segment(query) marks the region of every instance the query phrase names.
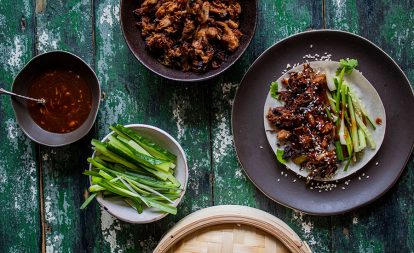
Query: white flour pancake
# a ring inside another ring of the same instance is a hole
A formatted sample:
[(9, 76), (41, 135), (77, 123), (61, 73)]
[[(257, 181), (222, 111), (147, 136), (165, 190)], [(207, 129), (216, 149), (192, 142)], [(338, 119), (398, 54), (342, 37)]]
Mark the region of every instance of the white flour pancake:
[[(335, 181), (346, 177), (356, 172), (365, 166), (375, 155), (378, 151), (384, 139), (386, 124), (386, 118), (384, 106), (377, 92), (367, 79), (363, 76), (361, 72), (354, 70), (351, 75), (345, 75), (344, 80), (351, 88), (361, 101), (369, 116), (373, 119), (379, 118), (383, 121), (381, 125), (376, 125), (376, 130), (373, 130), (369, 125), (368, 127), (376, 143), (376, 149), (372, 149), (369, 147), (365, 148), (362, 155), (355, 163), (351, 162), (346, 172), (344, 170), (345, 162), (338, 164), (338, 169), (334, 176), (328, 179), (315, 178), (315, 180), (324, 181)], [(270, 108), (281, 106), (283, 106), (283, 102), (277, 100), (271, 97), (270, 92), (269, 93), (264, 104), (264, 127), (268, 141), (272, 149), (276, 154), (278, 140), (277, 139), (277, 132), (268, 130), (273, 130), (266, 117)], [(339, 66), (339, 62), (329, 61), (316, 61), (310, 62), (310, 66), (316, 71), (324, 72), (328, 78), (334, 78), (336, 70)], [(306, 178), (310, 171), (305, 170), (301, 170), (299, 166), (289, 159), (285, 165), (289, 169)], [(279, 78), (277, 81), (279, 85), (279, 91), (285, 89), (282, 84), (281, 80), (289, 78), (288, 72), (297, 72), (303, 70), (303, 64), (290, 70)], [(267, 86), (271, 84), (263, 84)], [(282, 145), (279, 149), (283, 149)]]

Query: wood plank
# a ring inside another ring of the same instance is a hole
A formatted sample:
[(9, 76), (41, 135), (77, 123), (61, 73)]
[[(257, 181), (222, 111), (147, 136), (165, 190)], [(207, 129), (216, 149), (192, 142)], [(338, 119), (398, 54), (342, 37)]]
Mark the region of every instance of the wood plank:
[(150, 252), (154, 249), (162, 235), (178, 220), (191, 212), (212, 204), (210, 185), (210, 171), (209, 102), (208, 86), (202, 85), (189, 85), (168, 81), (155, 75), (139, 63), (130, 52), (122, 36), (119, 21), (119, 1), (111, 0), (103, 1), (95, 1), (96, 64), (96, 71), (101, 82), (103, 91), (106, 95), (101, 105), (98, 122), (100, 138), (109, 132), (108, 125), (117, 122), (122, 124), (133, 123), (147, 123), (164, 129), (177, 139), (184, 149), (187, 155), (190, 172), (190, 179), (184, 201), (179, 207), (177, 216), (169, 216), (158, 222), (147, 225), (134, 225), (119, 221), (106, 212), (102, 210), (100, 223), (103, 237), (103, 248), (104, 252), (120, 251), (125, 252)]
[(258, 29), (250, 47), (240, 61), (224, 74), (212, 88), (213, 101), (212, 120), (212, 150), (214, 177), (214, 204), (237, 204), (257, 207), (275, 215), (289, 224), (302, 239), (306, 241), (315, 252), (328, 252), (330, 248), (330, 218), (312, 217), (286, 208), (270, 200), (257, 190), (254, 186), (246, 177), (237, 160), (232, 141), (231, 128), (231, 108), (236, 90), (244, 74), (253, 61), (267, 48), (279, 40), (296, 33), (310, 29), (317, 29), (322, 27), (322, 1), (279, 1), (261, 0), (259, 4)]
[[(414, 245), (414, 198), (412, 192), (414, 183), (413, 164), (413, 157), (396, 185), (384, 196), (370, 205), (349, 214), (333, 217), (333, 250), (337, 252), (411, 252)], [(366, 37), (381, 47), (400, 65), (412, 83), (414, 79), (414, 47), (412, 43), (414, 39), (414, 5), (412, 1), (366, 1), (362, 3), (358, 1), (326, 1), (326, 27), (351, 31)]]
[[(0, 154), (1, 158), (0, 163), (0, 252), (36, 252), (40, 249), (41, 237), (40, 229), (38, 173), (36, 159), (36, 146), (24, 134), (19, 127), (15, 119), (11, 105), (10, 97), (2, 96), (0, 102)], [(1, 2), (0, 7), (0, 86), (10, 91), (13, 80), (22, 67), (33, 57), (34, 27), (34, 18), (32, 14), (34, 9), (33, 1), (25, 0), (20, 0), (9, 2)]]
[[(86, 158), (90, 155), (91, 151), (89, 144), (93, 134), (93, 129), (90, 134), (81, 140), (73, 144), (58, 148), (51, 148), (43, 146), (39, 146), (39, 153), (42, 177), (44, 208), (42, 214), (44, 218), (44, 235), (43, 250), (50, 252), (64, 252), (99, 251), (100, 237), (97, 213), (93, 203), (88, 210), (82, 211), (78, 209), (84, 200), (84, 193), (88, 186), (87, 178), (80, 173), (87, 168)], [(36, 34), (37, 38), (36, 49), (38, 54), (54, 50), (64, 50), (77, 54), (92, 66), (94, 54), (92, 32), (93, 28), (92, 17), (92, 8), (90, 0), (74, 1), (48, 1), (36, 0)]]

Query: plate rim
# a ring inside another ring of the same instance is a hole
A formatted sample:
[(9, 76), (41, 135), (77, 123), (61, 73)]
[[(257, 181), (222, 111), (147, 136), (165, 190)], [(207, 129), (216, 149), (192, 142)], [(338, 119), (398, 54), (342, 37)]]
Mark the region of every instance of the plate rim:
[[(390, 190), (396, 183), (405, 169), (412, 155), (414, 147), (414, 142), (411, 144), (410, 153), (404, 160), (404, 168), (399, 171), (398, 174), (390, 184), (378, 195), (362, 203), (336, 211), (320, 212), (313, 212), (294, 207), (286, 203), (283, 203), (275, 198), (264, 192), (264, 190), (253, 181), (250, 175), (245, 168), (239, 156), (236, 141), (234, 137), (235, 130), (234, 118), (235, 103), (233, 103), (231, 114), (231, 128), (233, 139), (233, 144), (237, 159), (243, 170), (250, 181), (259, 191), (271, 200), (285, 207), (302, 212), (309, 215), (320, 216), (329, 216), (343, 214), (372, 203), (377, 200)], [(266, 54), (274, 47), (291, 39), (312, 33), (336, 33), (355, 37), (367, 43), (371, 46), (378, 50), (392, 62), (397, 68), (410, 87), (411, 92), (411, 96), (414, 100), (414, 91), (411, 83), (402, 69), (392, 57), (377, 45), (368, 39), (360, 35), (346, 31), (334, 29), (314, 29), (316, 30), (303, 31), (289, 36), (274, 43), (262, 52), (252, 63), (243, 76), (240, 82), (234, 98), (235, 102), (241, 85), (245, 79), (248, 73), (264, 56)]]

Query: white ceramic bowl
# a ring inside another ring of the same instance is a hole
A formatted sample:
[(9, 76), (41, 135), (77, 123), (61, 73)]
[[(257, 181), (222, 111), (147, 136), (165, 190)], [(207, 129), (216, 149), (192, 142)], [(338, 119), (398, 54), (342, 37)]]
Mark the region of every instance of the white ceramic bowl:
[[(181, 202), (186, 190), (188, 178), (188, 168), (185, 153), (177, 141), (170, 135), (166, 132), (156, 127), (143, 124), (132, 124), (124, 126), (134, 130), (141, 135), (150, 139), (161, 146), (167, 149), (177, 156), (177, 161), (175, 175), (177, 179), (181, 184), (182, 191), (180, 197), (174, 202), (173, 206), (177, 206)], [(161, 212), (154, 208), (144, 208), (143, 212), (140, 214), (121, 199), (116, 197), (109, 197), (103, 198), (101, 194), (97, 194), (97, 200), (102, 207), (111, 214), (119, 219), (127, 222), (140, 224), (149, 223), (159, 220), (167, 215), (168, 213)], [(111, 132), (101, 140), (104, 142), (115, 132)], [(96, 152), (94, 152), (93, 157), (95, 156)], [(91, 164), (89, 168), (91, 171)]]

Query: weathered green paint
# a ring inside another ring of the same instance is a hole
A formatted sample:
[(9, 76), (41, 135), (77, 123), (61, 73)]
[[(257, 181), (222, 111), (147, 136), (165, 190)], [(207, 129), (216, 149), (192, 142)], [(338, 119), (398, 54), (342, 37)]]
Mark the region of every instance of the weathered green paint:
[[(10, 97), (2, 96), (0, 100), (0, 213), (0, 252), (36, 252), (40, 249), (41, 237), (41, 231), (39, 202), (38, 179), (36, 156), (36, 146), (26, 137), (18, 126), (13, 113)], [(34, 40), (33, 34), (34, 28), (33, 5), (32, 1), (25, 0), (10, 2), (1, 2), (0, 7), (0, 86), (9, 90), (14, 78), (20, 70), (32, 57)]]
[[(44, 249), (48, 252), (79, 252), (83, 249), (89, 251), (99, 251), (100, 245), (100, 236), (97, 215), (93, 205), (86, 212), (78, 209), (84, 200), (84, 192), (88, 185), (87, 178), (81, 175), (82, 171), (87, 168), (86, 158), (91, 154), (90, 144), (91, 134), (76, 143), (60, 148), (50, 148), (43, 146), (39, 146), (40, 170), (42, 174), (43, 193), (44, 243)], [(93, 13), (90, 0), (74, 1), (38, 1), (36, 12), (36, 50), (38, 54), (54, 50), (64, 50), (77, 54), (92, 66), (93, 62), (92, 16), (84, 13)], [(56, 15), (57, 11), (66, 15)]]
[[(374, 203), (349, 214), (332, 217), (333, 250), (339, 252), (412, 252), (414, 241), (413, 235), (414, 229), (414, 199), (412, 191), (414, 181), (412, 157), (410, 162), (397, 184), (383, 197)], [(327, 1), (325, 5), (327, 14), (326, 23), (327, 28), (332, 28), (352, 31), (369, 39), (378, 45), (393, 57), (405, 72), (412, 83), (414, 79), (414, 68), (412, 64), (414, 60), (414, 47), (412, 43), (414, 36), (414, 4), (409, 1), (371, 1), (367, 3), (363, 1)]]
[[(331, 217), (316, 217), (303, 214), (278, 205), (259, 192), (245, 176), (237, 160), (232, 141), (231, 128), (231, 106), (242, 76), (251, 64), (263, 51), (274, 43), (292, 34), (310, 29), (331, 28), (346, 30), (361, 34), (379, 45), (399, 63), (411, 81), (414, 81), (414, 4), (409, 1), (393, 1), (331, 0), (317, 1), (295, 0), (259, 0), (258, 30), (245, 55), (224, 74), (204, 84), (183, 84), (164, 80), (143, 67), (131, 54), (124, 41), (119, 25), (119, 1), (112, 0), (94, 1), (86, 0), (70, 1), (20, 0), (13, 3), (0, 3), (0, 60), (2, 67), (0, 71), (1, 86), (8, 88), (21, 67), (35, 54), (57, 49), (67, 50), (80, 56), (95, 68), (105, 95), (101, 105), (95, 131), (77, 143), (61, 148), (49, 148), (33, 144), (20, 130), (13, 116), (9, 98), (3, 96), (0, 101), (1, 142), (0, 177), (0, 252), (36, 252), (42, 249), (51, 252), (151, 252), (162, 235), (182, 217), (203, 207), (222, 204), (239, 204), (257, 207), (275, 215), (287, 223), (317, 252), (391, 252), (397, 249), (401, 252), (410, 252), (414, 245), (414, 198), (412, 194), (414, 180), (412, 159), (397, 185), (381, 199), (368, 206), (348, 214)], [(92, 153), (89, 144), (91, 136), (101, 138), (108, 133), (108, 124), (115, 123), (145, 123), (157, 126), (172, 134), (182, 145), (187, 154), (190, 176), (187, 192), (178, 214), (149, 225), (134, 225), (121, 222), (102, 210), (95, 202), (84, 211), (79, 210), (88, 179), (80, 173), (88, 166), (84, 159)], [(40, 177), (44, 191), (39, 195)], [(42, 225), (44, 229), (44, 241), (42, 241)]]

